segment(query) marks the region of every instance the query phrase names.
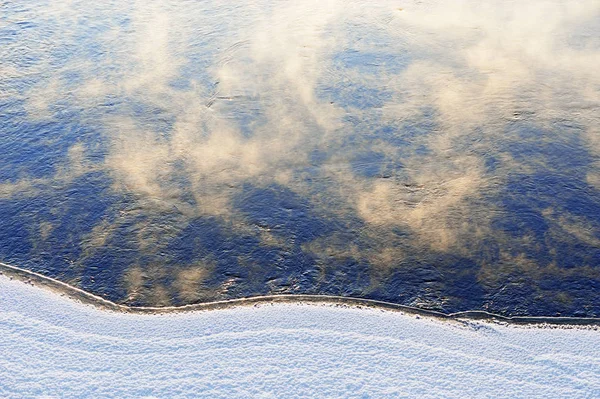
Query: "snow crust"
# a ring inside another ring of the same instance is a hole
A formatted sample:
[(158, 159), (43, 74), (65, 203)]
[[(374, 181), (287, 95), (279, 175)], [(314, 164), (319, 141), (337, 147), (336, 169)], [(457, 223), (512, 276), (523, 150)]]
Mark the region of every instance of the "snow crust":
[(279, 304), (201, 312), (160, 315), (139, 315), (111, 313), (78, 303), (45, 290), (0, 276), (0, 398), (423, 398), (600, 398), (600, 331), (589, 329), (553, 329), (516, 327), (480, 322), (447, 322), (388, 311), (302, 304)]

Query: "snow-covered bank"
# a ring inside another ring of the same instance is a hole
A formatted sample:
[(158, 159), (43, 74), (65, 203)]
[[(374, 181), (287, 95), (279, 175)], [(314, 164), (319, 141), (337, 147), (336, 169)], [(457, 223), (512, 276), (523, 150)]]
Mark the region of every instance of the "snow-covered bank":
[(182, 398), (317, 397), (432, 397), (590, 398), (600, 396), (600, 332), (592, 329), (557, 329), (523, 328), (471, 322), (469, 326), (372, 309), (337, 308), (329, 306), (282, 304), (235, 308), (217, 311), (160, 315), (137, 315), (110, 313), (77, 303), (45, 290), (0, 277), (0, 398), (41, 397), (71, 398), (132, 397)]

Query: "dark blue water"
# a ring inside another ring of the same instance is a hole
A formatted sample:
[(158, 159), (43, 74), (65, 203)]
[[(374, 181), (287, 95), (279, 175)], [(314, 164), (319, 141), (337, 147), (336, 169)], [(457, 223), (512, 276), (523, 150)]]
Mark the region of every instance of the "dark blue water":
[(524, 5), (495, 1), (452, 4), (434, 1), (404, 3), (355, 1), (243, 2), (152, 1), (141, 3), (36, 0), (0, 3), (0, 261), (45, 274), (117, 302), (132, 305), (174, 305), (269, 294), (294, 293), (341, 295), (376, 299), (450, 312), (481, 308), (498, 314), (600, 316), (600, 76), (596, 73), (600, 52), (600, 6), (594, 1)]

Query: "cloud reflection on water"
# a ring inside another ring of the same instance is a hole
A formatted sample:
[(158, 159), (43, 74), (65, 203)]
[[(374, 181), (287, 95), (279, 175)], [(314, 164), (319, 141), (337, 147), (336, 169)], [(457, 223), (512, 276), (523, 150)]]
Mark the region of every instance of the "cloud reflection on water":
[[(93, 275), (96, 269), (85, 266), (121, 230), (137, 254), (119, 269), (128, 270), (122, 283), (134, 298), (144, 285), (161, 287), (160, 304), (178, 296), (184, 302), (202, 299), (190, 288), (203, 286), (213, 297), (241, 295), (229, 286), (248, 284), (268, 290), (326, 292), (374, 296), (437, 307), (471, 307), (451, 285), (484, 286), (474, 306), (493, 306), (499, 288), (490, 282), (496, 268), (500, 287), (515, 277), (502, 266), (513, 263), (539, 289), (540, 269), (567, 268), (579, 278), (599, 280), (598, 259), (590, 251), (600, 238), (599, 160), (598, 124), (600, 43), (598, 39), (600, 6), (595, 1), (510, 3), (502, 2), (344, 2), (336, 0), (291, 2), (213, 3), (155, 1), (90, 5), (79, 1), (38, 2), (35, 8), (10, 4), (2, 29), (30, 21), (37, 25), (18, 29), (18, 36), (1, 49), (3, 101), (22, 101), (26, 115), (14, 117), (20, 123), (65, 124), (73, 134), (64, 139), (64, 127), (50, 131), (47, 145), (63, 140), (68, 148), (53, 160), (54, 170), (36, 177), (15, 167), (23, 159), (7, 166), (0, 185), (0, 197), (10, 202), (76, 184), (77, 180), (99, 171), (110, 180), (111, 194), (121, 199), (83, 228), (82, 251), (71, 260)], [(197, 258), (177, 256), (182, 236), (199, 219), (212, 220), (230, 235), (269, 249), (225, 255), (221, 248), (198, 249)], [(397, 297), (394, 272), (414, 274), (419, 264), (435, 264), (427, 277), (412, 283), (421, 290)], [(275, 277), (255, 266), (276, 259), (313, 262), (308, 271), (283, 268), (285, 276)], [(331, 227), (314, 227), (308, 237), (299, 226), (281, 227), (286, 218), (304, 223), (319, 219)], [(241, 197), (267, 201), (252, 211), (239, 207)], [(331, 268), (343, 270), (350, 282), (332, 283)], [(566, 194), (570, 181), (585, 201), (578, 205)], [(560, 254), (574, 244), (582, 256), (569, 260)], [(528, 218), (531, 213), (548, 228), (539, 234)], [(23, 140), (16, 125), (5, 129), (10, 140)], [(54, 221), (40, 217), (41, 231), (51, 232)], [(223, 265), (229, 262), (242, 270), (228, 277)], [(532, 187), (522, 181), (532, 175), (541, 176)], [(266, 200), (277, 189), (283, 190), (274, 204)], [(174, 267), (179, 271), (174, 281), (165, 270)], [(268, 213), (287, 215), (276, 224)], [(582, 305), (594, 299), (583, 294)], [(296, 216), (296, 206), (307, 210)]]

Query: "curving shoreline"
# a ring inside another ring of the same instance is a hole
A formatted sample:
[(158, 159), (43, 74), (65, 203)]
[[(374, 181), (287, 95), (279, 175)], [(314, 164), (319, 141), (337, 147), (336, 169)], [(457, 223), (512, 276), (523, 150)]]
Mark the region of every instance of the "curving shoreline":
[(102, 310), (122, 313), (143, 314), (160, 314), (184, 312), (205, 311), (224, 309), (235, 307), (274, 303), (308, 303), (353, 306), (403, 312), (409, 314), (450, 321), (465, 320), (475, 320), (507, 323), (516, 325), (557, 326), (571, 327), (584, 326), (600, 326), (600, 318), (562, 317), (515, 316), (509, 317), (495, 314), (484, 311), (466, 311), (447, 314), (436, 311), (382, 301), (367, 299), (325, 295), (290, 294), (261, 296), (179, 306), (159, 307), (134, 307), (118, 304), (65, 283), (38, 273), (0, 262), (0, 274), (30, 284), (50, 290), (87, 305), (91, 305)]

